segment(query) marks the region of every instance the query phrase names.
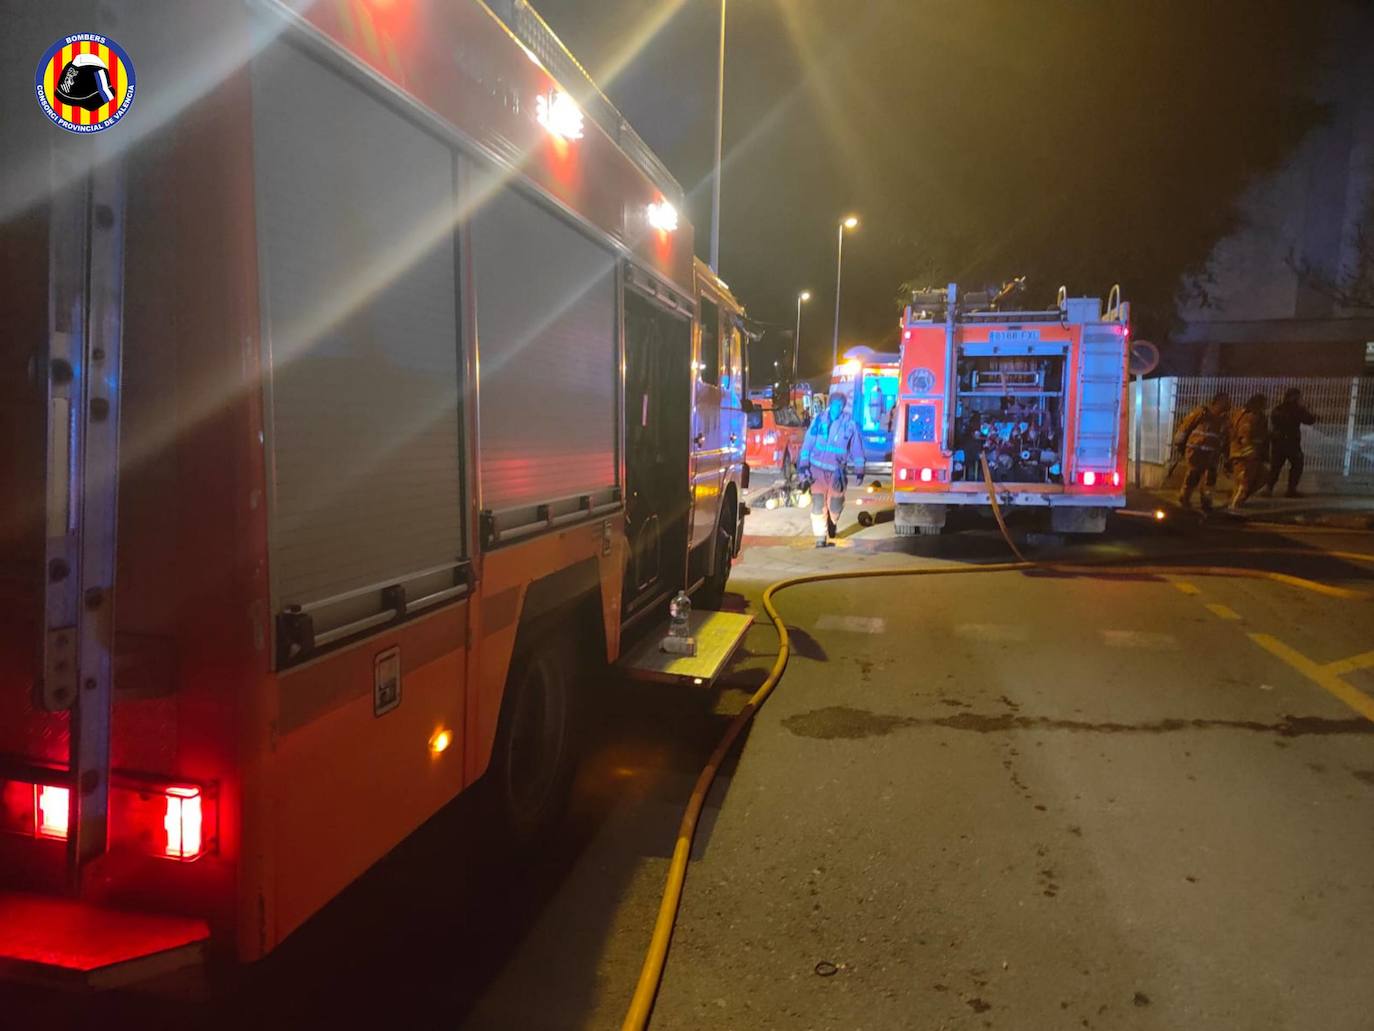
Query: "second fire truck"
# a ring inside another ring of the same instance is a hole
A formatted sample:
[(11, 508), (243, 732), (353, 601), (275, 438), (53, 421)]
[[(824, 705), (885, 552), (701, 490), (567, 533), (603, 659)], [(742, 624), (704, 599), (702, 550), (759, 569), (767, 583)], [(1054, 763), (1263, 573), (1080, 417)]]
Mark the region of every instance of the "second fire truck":
[(951, 506), (987, 506), (989, 502), (982, 462), (986, 461), (1001, 506), (1036, 508), (1047, 513), (1051, 529), (1062, 532), (1103, 532), (1108, 510), (1125, 506), (1126, 401), (1129, 307), (1114, 287), (1104, 312), (1100, 298), (1069, 297), (1062, 287), (1055, 307), (1047, 310), (1004, 310), (999, 302), (1014, 291), (962, 295), (954, 283), (944, 289), (915, 292), (903, 316), (900, 382), (900, 411), (896, 429), (893, 479), (897, 534), (939, 533)]

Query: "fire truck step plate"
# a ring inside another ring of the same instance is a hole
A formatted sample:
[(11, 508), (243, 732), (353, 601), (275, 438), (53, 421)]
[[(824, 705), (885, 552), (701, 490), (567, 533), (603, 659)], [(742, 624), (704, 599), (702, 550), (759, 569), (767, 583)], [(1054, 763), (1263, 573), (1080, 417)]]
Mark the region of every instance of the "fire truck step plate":
[(739, 646), (753, 621), (753, 617), (747, 614), (694, 610), (691, 615), (691, 631), (697, 645), (697, 655), (689, 657), (669, 654), (661, 651), (659, 645), (667, 630), (667, 620), (658, 625), (618, 661), (617, 666), (632, 679), (701, 686), (710, 686), (723, 670)]
[(107, 988), (151, 978), (203, 961), (209, 932), (206, 922), (198, 919), (104, 908), (67, 898), (0, 891), (0, 977), (70, 988)]

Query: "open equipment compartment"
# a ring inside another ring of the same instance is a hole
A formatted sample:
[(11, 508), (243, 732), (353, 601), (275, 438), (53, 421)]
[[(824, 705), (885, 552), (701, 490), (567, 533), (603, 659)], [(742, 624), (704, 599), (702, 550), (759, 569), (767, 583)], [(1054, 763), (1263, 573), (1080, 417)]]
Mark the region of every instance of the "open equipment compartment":
[(958, 481), (981, 481), (983, 475), (977, 458), (980, 451), (986, 454), (993, 481), (1028, 484), (1062, 485), (1065, 399), (1064, 389), (1066, 354), (971, 355), (961, 349), (957, 364), (957, 391), (953, 480)]

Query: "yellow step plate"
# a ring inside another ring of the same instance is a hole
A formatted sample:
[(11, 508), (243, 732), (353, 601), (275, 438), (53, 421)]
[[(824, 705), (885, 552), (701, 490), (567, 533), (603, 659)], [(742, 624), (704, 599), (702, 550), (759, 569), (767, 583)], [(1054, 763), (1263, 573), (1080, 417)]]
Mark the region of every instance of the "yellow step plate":
[(753, 616), (746, 614), (693, 610), (690, 619), (692, 634), (697, 644), (697, 655), (689, 657), (665, 653), (660, 648), (660, 643), (667, 631), (667, 621), (656, 627), (619, 659), (616, 665), (632, 679), (709, 687), (721, 673), (739, 646), (753, 622)]

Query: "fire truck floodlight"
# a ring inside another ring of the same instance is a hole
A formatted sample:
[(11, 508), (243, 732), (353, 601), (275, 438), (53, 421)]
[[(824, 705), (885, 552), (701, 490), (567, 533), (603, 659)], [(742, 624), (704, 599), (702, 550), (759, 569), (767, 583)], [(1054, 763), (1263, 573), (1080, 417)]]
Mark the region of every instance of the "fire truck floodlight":
[(555, 89), (546, 94), (540, 94), (536, 99), (536, 120), (551, 134), (565, 140), (579, 140), (584, 136), (583, 115), (575, 100), (563, 91)]
[(670, 202), (663, 200), (648, 205), (647, 212), (649, 225), (654, 229), (664, 232), (675, 232), (679, 225), (677, 209)]

